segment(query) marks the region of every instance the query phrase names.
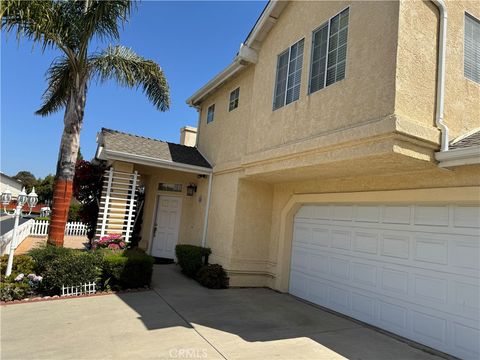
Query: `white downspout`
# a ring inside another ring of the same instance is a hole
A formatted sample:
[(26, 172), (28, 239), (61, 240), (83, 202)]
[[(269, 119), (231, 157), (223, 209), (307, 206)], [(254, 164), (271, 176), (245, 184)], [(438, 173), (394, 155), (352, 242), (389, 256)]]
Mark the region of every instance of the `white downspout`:
[(209, 176), (208, 184), (207, 201), (206, 205), (204, 221), (204, 225), (202, 241), (202, 247), (206, 247), (207, 233), (208, 227), (209, 209), (211, 196), (212, 184), (213, 173), (211, 173), (207, 176)]
[(438, 45), (439, 49), (438, 60), (437, 88), (436, 101), (436, 126), (441, 132), (441, 145), (440, 151), (448, 151), (449, 147), (449, 132), (448, 128), (444, 122), (444, 105), (445, 83), (445, 69), (446, 47), (447, 23), (447, 9), (444, 0), (431, 0), (439, 8), (440, 23), (439, 38)]

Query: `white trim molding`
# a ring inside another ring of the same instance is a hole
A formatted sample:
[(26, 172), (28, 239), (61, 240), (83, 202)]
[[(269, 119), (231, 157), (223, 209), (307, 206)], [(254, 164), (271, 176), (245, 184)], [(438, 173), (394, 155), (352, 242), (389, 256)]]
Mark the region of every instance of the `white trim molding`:
[(446, 151), (438, 152), (434, 155), (439, 162), (439, 166), (445, 168), (465, 165), (480, 164), (480, 145), (477, 145), (464, 148), (460, 148)]

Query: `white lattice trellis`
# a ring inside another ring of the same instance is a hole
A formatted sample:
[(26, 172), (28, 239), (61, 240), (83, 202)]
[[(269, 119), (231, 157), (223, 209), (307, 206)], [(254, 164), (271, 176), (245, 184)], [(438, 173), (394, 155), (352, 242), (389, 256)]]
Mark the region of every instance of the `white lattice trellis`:
[(129, 242), (133, 229), (133, 225), (135, 217), (136, 207), (136, 190), (138, 183), (139, 176), (137, 172), (129, 173), (117, 171), (111, 168), (105, 172), (104, 179), (104, 184), (101, 197), (100, 208), (96, 232), (96, 237), (101, 237), (111, 233), (122, 233), (126, 242)]

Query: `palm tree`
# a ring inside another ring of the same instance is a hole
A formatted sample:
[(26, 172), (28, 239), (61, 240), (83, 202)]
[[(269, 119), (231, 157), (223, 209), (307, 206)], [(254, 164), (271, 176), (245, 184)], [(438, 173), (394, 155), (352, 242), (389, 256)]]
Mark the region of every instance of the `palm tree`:
[(51, 222), (48, 243), (58, 246), (63, 246), (64, 230), (68, 215), (68, 210), (72, 195), (72, 184), (79, 147), (80, 133), (83, 121), (88, 86), (90, 81), (95, 80), (102, 82), (113, 79), (121, 85), (131, 88), (141, 87), (147, 97), (159, 111), (166, 111), (169, 107), (169, 91), (167, 82), (159, 65), (138, 55), (130, 49), (122, 46), (108, 46), (104, 51), (92, 53), (88, 51), (92, 39), (98, 39), (102, 41), (119, 39), (120, 26), (126, 22), (132, 9), (132, 2), (127, 0), (104, 1), (100, 0), (54, 0), (44, 1), (2, 0), (0, 4), (1, 24), (2, 31), (16, 33), (17, 39), (26, 38), (41, 46), (42, 52), (49, 47), (59, 49), (62, 55), (54, 60), (46, 74), (48, 85), (43, 95), (43, 103), (36, 114), (44, 117), (64, 108), (64, 126), (57, 164)]

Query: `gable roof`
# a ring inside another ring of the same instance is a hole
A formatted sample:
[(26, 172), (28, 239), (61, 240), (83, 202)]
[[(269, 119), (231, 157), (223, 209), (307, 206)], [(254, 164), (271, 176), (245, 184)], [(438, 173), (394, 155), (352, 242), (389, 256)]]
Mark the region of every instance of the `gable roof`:
[(156, 162), (167, 165), (171, 163), (172, 167), (186, 165), (186, 166), (195, 167), (206, 169), (211, 169), (211, 165), (207, 161), (196, 148), (160, 140), (127, 133), (105, 128), (102, 128), (98, 136), (97, 141), (99, 148), (97, 152), (97, 157), (103, 159), (122, 160), (122, 158), (132, 162), (139, 162), (142, 160), (149, 160), (152, 164)]
[(206, 97), (231, 78), (238, 72), (250, 64), (255, 64), (257, 61), (257, 52), (260, 48), (263, 41), (270, 30), (273, 27), (281, 13), (286, 6), (288, 1), (269, 0), (255, 24), (245, 40), (240, 46), (239, 52), (236, 55), (231, 64), (224, 69), (186, 100), (187, 104), (191, 106), (197, 106)]

